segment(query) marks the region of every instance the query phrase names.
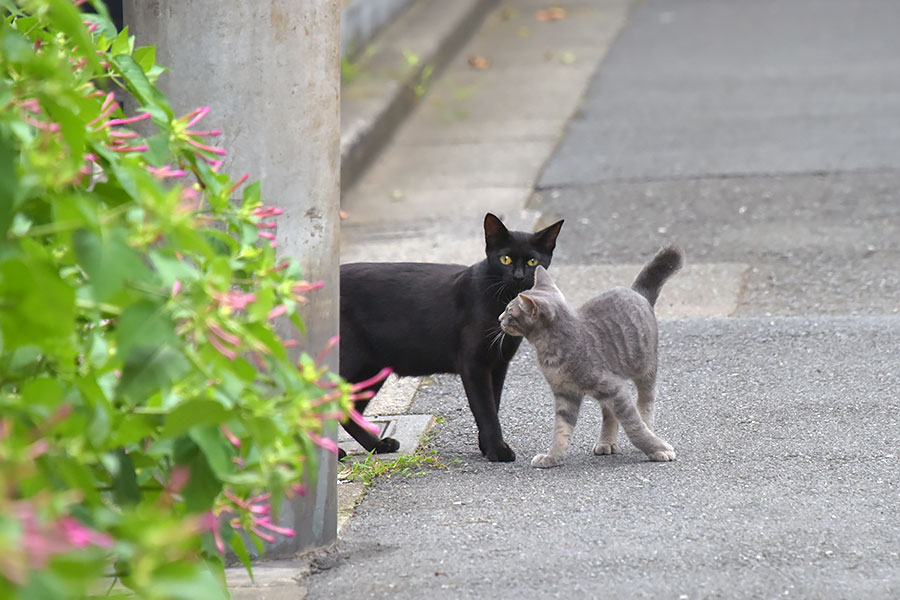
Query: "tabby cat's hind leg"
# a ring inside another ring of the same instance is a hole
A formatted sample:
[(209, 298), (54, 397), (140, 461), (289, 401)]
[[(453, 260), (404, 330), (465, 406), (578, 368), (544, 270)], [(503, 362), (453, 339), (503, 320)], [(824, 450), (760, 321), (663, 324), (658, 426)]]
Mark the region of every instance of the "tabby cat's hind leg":
[(633, 380), (637, 389), (637, 408), (641, 418), (648, 428), (653, 430), (654, 418), (654, 408), (656, 388), (655, 383), (655, 376), (646, 376), (643, 378)]
[(621, 385), (614, 390), (607, 391), (602, 395), (598, 396), (599, 400), (610, 407), (618, 419), (632, 444), (646, 454), (651, 461), (665, 462), (675, 460), (675, 453), (673, 447), (654, 434), (645, 423), (636, 406), (627, 392)]

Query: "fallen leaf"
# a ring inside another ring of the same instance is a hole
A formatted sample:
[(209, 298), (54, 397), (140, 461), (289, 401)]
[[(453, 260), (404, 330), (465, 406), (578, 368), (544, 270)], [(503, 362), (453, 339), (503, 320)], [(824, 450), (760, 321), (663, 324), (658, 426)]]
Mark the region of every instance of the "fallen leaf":
[(489, 61), (485, 58), (481, 56), (475, 55), (470, 55), (467, 60), (468, 64), (473, 68), (479, 70), (483, 70), (488, 69), (490, 65)]
[(573, 52), (569, 51), (564, 51), (560, 57), (560, 61), (562, 64), (569, 65), (573, 64), (576, 60), (576, 56)]
[(537, 11), (536, 18), (539, 22), (545, 22), (565, 19), (567, 15), (567, 11), (563, 8), (559, 7), (549, 7), (549, 8)]

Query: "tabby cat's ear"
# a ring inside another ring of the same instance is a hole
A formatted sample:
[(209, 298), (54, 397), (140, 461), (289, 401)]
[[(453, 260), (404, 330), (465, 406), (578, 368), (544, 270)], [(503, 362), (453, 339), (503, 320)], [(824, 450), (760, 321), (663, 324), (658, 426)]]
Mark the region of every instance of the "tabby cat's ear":
[(562, 226), (565, 220), (561, 220), (531, 235), (535, 244), (543, 248), (548, 254), (554, 252), (556, 241)]
[(536, 289), (540, 288), (551, 289), (555, 289), (556, 287), (555, 283), (544, 266), (538, 265), (535, 271), (535, 282), (533, 288)]
[(485, 240), (488, 247), (504, 244), (508, 240), (509, 234), (508, 230), (500, 220), (500, 219), (491, 213), (486, 213), (484, 221)]
[(525, 313), (527, 315), (532, 318), (536, 317), (538, 313), (538, 306), (534, 299), (524, 294), (520, 294), (518, 295), (520, 305)]

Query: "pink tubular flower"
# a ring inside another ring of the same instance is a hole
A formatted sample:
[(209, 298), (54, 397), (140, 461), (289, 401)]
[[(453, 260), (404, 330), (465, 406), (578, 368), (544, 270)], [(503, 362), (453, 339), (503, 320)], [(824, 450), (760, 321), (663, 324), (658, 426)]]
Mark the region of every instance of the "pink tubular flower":
[(337, 454), (339, 449), (337, 444), (332, 440), (328, 438), (323, 438), (311, 432), (307, 431), (307, 434), (310, 438), (315, 444), (332, 453)]
[(287, 306), (283, 305), (279, 305), (274, 308), (267, 313), (267, 319), (271, 320), (283, 315), (288, 311)]
[(176, 279), (173, 283), (171, 291), (171, 296), (174, 297), (178, 294), (181, 289), (182, 285), (180, 281)]
[(226, 342), (235, 345), (240, 344), (241, 340), (240, 338), (220, 328), (217, 323), (210, 319), (207, 319), (206, 324), (210, 331)]
[(114, 542), (110, 536), (89, 529), (72, 517), (62, 517), (59, 522), (64, 536), (67, 541), (78, 548), (84, 548), (92, 545), (107, 548), (111, 548)]
[(203, 144), (193, 139), (189, 138), (187, 142), (200, 150), (208, 152), (215, 154), (219, 156), (224, 156), (227, 154), (226, 150), (220, 147), (216, 147)]
[(239, 291), (233, 291), (226, 294), (219, 294), (214, 296), (220, 305), (229, 307), (234, 310), (243, 310), (249, 303), (256, 301), (257, 297), (254, 293), (247, 293)]
[(242, 176), (239, 180), (230, 187), (226, 195), (226, 196), (230, 197), (235, 191), (239, 187), (245, 182), (249, 179), (249, 173)]
[(144, 152), (148, 150), (148, 145), (141, 145), (139, 146), (112, 146), (110, 149), (114, 151), (122, 153), (129, 152)]
[(239, 438), (232, 432), (230, 430), (225, 424), (221, 424), (220, 427), (221, 430), (226, 437), (234, 446), (239, 448), (241, 446), (241, 442)]
[(50, 123), (31, 118), (27, 116), (23, 116), (22, 120), (33, 127), (40, 130), (49, 132), (54, 133), (60, 131), (60, 125), (57, 123)]
[(255, 526), (251, 526), (250, 530), (260, 538), (267, 542), (272, 543), (276, 541), (275, 537), (269, 534), (264, 532)]
[(219, 528), (218, 518), (213, 510), (210, 510), (200, 516), (198, 525), (201, 531), (208, 531), (212, 532), (218, 553), (225, 553), (225, 546)]
[(269, 232), (259, 231), (257, 236), (270, 240), (269, 245), (274, 248), (277, 244), (275, 237), (275, 235)]
[(296, 532), (292, 529), (278, 526), (272, 523), (269, 517), (261, 517), (263, 518), (253, 519), (254, 523), (259, 526), (288, 537), (294, 537)]
[(216, 350), (221, 354), (230, 360), (234, 360), (237, 356), (236, 352), (228, 348), (221, 343), (216, 336), (211, 333), (207, 333), (207, 338)]
[(327, 355), (334, 347), (338, 345), (340, 338), (339, 336), (333, 336), (328, 342), (324, 349), (321, 351), (315, 360), (315, 365), (320, 365), (324, 360)]
[(211, 109), (208, 105), (204, 107), (200, 107), (196, 109), (187, 115), (186, 115), (178, 120), (187, 120), (186, 126), (184, 127), (189, 128), (198, 122), (208, 114)]
[(354, 392), (363, 390), (372, 385), (387, 378), (392, 373), (392, 369), (388, 367), (385, 367), (374, 376), (370, 378), (352, 385), (352, 389)]
[(30, 98), (19, 102), (19, 106), (24, 109), (34, 114), (40, 113), (40, 106), (38, 100), (35, 98)]
[(116, 119), (107, 120), (103, 127), (108, 127), (124, 125), (129, 124), (140, 121), (150, 118), (151, 114), (148, 112), (128, 118)]
[(176, 466), (170, 474), (169, 479), (164, 488), (166, 493), (171, 495), (180, 493), (182, 489), (186, 486), (190, 478), (191, 473), (190, 468), (182, 466)]
[(266, 206), (257, 208), (251, 211), (251, 215), (261, 218), (267, 218), (283, 214), (284, 210), (273, 206)]
[(351, 407), (350, 412), (350, 419), (363, 428), (367, 430), (374, 435), (380, 435), (380, 429), (375, 425), (366, 420), (361, 413)]
[[(108, 118), (119, 106), (117, 102), (109, 102), (110, 95), (107, 98), (101, 106), (101, 111), (98, 116), (87, 124), (89, 126), (93, 126), (102, 122)], [(109, 127), (110, 121), (106, 121), (101, 127)]]
[(169, 177), (178, 178), (184, 177), (188, 174), (184, 170), (178, 169), (173, 169), (169, 165), (165, 165), (160, 168), (156, 168), (149, 166), (144, 167), (152, 174), (161, 179)]

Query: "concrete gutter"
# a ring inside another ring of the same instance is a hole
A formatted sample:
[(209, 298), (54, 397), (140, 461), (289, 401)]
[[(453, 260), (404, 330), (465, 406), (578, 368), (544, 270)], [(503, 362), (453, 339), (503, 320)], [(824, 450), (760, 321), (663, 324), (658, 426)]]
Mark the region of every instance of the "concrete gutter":
[(346, 189), (354, 183), (419, 101), (430, 82), (440, 74), (451, 58), (455, 56), (486, 16), (497, 5), (497, 0), (420, 0), (405, 11), (392, 23), (383, 28), (360, 54), (358, 60), (345, 70), (341, 94), (341, 188)]

